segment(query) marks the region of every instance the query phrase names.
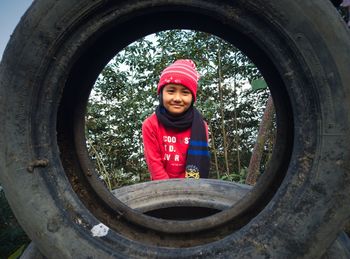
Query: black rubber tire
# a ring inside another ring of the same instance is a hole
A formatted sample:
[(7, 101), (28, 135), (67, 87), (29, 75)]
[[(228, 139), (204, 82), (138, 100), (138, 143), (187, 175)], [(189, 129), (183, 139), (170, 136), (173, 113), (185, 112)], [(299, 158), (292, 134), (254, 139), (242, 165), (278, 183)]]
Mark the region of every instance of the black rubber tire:
[[(172, 180), (168, 181), (155, 181), (132, 185), (113, 190), (112, 193), (123, 202), (132, 208), (143, 212), (147, 212), (159, 209), (188, 207), (195, 206), (200, 206), (204, 208), (215, 208), (219, 210), (227, 209), (237, 202), (251, 190), (251, 186), (222, 181), (206, 180), (201, 183), (200, 188), (192, 181), (185, 182), (185, 187), (181, 180)], [(327, 258), (346, 259), (350, 257), (350, 238), (342, 231), (323, 257), (325, 259)], [(32, 259), (43, 258), (40, 252), (32, 242), (21, 257), (21, 259)], [(183, 214), (183, 209), (178, 211)], [(185, 214), (190, 213), (185, 211)]]
[(20, 259), (46, 259), (46, 257), (42, 255), (42, 254), (38, 249), (36, 245), (32, 242), (31, 242), (25, 250), (21, 256)]
[[(10, 204), (20, 223), (45, 256), (61, 258), (153, 257), (161, 258), (182, 257), (304, 257), (319, 258), (325, 253), (350, 215), (349, 128), (350, 37), (345, 25), (329, 1), (247, 0), (228, 1), (224, 0), (147, 0), (143, 1), (81, 0), (64, 1), (39, 0), (34, 2), (17, 27), (4, 54), (0, 69), (1, 83), (0, 93), (1, 181)], [(217, 215), (197, 220), (173, 225), (166, 221), (156, 220), (123, 206), (105, 193), (106, 199), (99, 199), (103, 190), (83, 176), (86, 171), (80, 155), (84, 152), (78, 145), (85, 139), (74, 131), (83, 132), (75, 123), (76, 116), (81, 119), (89, 92), (98, 74), (113, 55), (129, 43), (149, 33), (172, 28), (186, 28), (207, 31), (222, 37), (242, 49), (259, 67), (270, 86), (279, 122), (278, 145), (274, 152), (270, 171), (274, 173), (271, 181), (261, 189), (255, 188), (244, 197), (254, 200), (254, 206), (242, 210), (241, 224), (234, 223), (229, 217), (243, 201)], [(93, 236), (91, 229), (102, 221), (111, 228), (104, 237)], [(184, 249), (174, 244), (189, 237), (201, 243), (188, 243)], [(212, 227), (201, 231), (201, 227), (208, 223)], [(187, 224), (190, 234), (183, 231)], [(183, 232), (176, 233), (177, 226)], [(292, 146), (291, 150), (282, 146)], [(227, 220), (215, 220), (221, 217)], [(163, 239), (167, 241), (158, 244)]]
[(156, 181), (141, 183), (123, 187), (112, 191), (112, 194), (118, 198), (118, 199), (132, 208), (140, 211), (144, 213), (150, 211), (170, 207), (189, 207), (193, 206), (211, 208), (218, 210), (223, 210), (227, 209), (244, 197), (251, 189), (251, 186), (230, 182), (212, 180), (208, 179), (200, 182), (194, 181), (185, 181), (178, 179), (172, 179), (168, 181)]
[[(191, 181), (185, 182), (185, 186), (181, 180), (171, 180), (169, 181), (155, 181), (132, 185), (113, 190), (112, 193), (123, 202), (132, 208), (146, 213), (153, 210), (157, 210), (172, 207), (183, 207), (200, 206), (206, 208), (214, 208), (220, 210), (224, 210), (229, 208), (238, 201), (251, 190), (251, 186), (247, 185), (230, 182), (211, 180), (206, 180), (202, 182), (200, 186)], [(350, 258), (350, 240), (347, 234), (341, 230), (337, 238), (326, 252), (322, 258), (325, 259), (346, 259)], [(180, 209), (180, 213), (184, 212)]]

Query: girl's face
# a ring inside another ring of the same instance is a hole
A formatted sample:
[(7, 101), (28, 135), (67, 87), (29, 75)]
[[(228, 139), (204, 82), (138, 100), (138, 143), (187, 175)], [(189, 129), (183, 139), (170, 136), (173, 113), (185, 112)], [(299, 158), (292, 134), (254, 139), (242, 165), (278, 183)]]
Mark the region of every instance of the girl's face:
[(192, 103), (192, 94), (190, 90), (184, 86), (176, 84), (168, 84), (164, 86), (163, 91), (163, 104), (166, 109), (171, 115), (176, 116), (180, 115), (186, 111), (188, 110)]

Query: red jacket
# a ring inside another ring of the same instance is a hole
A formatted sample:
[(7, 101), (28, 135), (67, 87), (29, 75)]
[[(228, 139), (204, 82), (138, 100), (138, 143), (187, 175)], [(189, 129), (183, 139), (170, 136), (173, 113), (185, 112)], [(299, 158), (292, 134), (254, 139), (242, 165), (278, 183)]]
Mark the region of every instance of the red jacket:
[[(158, 120), (156, 114), (153, 114), (143, 122), (142, 129), (145, 159), (151, 176), (151, 180), (157, 180), (173, 178), (185, 178), (185, 171), (187, 154), (191, 133), (191, 128), (181, 131), (174, 129), (166, 129)], [(205, 123), (207, 138), (208, 140), (208, 125)]]
[(174, 129), (167, 129), (160, 123), (159, 123), (156, 115), (154, 113), (143, 122), (142, 131), (145, 158), (151, 175), (151, 180), (156, 180), (174, 178), (185, 178), (185, 170), (187, 153), (191, 132), (191, 128), (181, 131)]

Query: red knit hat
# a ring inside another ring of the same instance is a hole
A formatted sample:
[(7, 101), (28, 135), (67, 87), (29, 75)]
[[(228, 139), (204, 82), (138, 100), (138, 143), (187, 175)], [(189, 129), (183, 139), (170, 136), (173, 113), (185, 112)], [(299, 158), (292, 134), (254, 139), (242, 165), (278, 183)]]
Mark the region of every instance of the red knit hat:
[(193, 96), (193, 101), (197, 100), (196, 99), (196, 95), (199, 77), (199, 73), (197, 72), (195, 63), (189, 59), (181, 59), (176, 61), (163, 70), (162, 74), (161, 74), (157, 92), (159, 94), (162, 88), (166, 85), (171, 83), (174, 84), (180, 84), (188, 88), (191, 92)]

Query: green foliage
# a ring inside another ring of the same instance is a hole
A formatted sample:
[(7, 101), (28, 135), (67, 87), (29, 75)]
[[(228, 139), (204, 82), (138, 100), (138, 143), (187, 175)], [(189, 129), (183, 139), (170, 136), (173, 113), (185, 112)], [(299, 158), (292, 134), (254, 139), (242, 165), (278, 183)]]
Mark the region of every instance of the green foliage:
[(254, 90), (266, 89), (267, 87), (267, 85), (264, 79), (262, 78), (258, 78), (260, 79), (256, 79), (251, 82), (252, 88)]
[[(189, 58), (194, 60), (201, 75), (199, 83), (197, 106), (212, 127), (210, 138), (217, 144), (215, 152), (217, 153), (219, 176), (225, 172), (225, 161), (223, 143), (225, 137), (228, 141), (228, 154), (230, 171), (238, 172), (237, 159), (241, 159), (242, 168), (248, 167), (251, 153), (255, 140), (260, 120), (268, 95), (268, 90), (252, 91), (248, 82), (261, 77), (260, 73), (253, 63), (240, 51), (231, 44), (215, 36), (202, 32), (183, 30), (172, 30), (157, 33), (139, 40), (128, 46), (114, 57), (104, 69), (96, 82), (89, 101), (86, 119), (86, 131), (90, 155), (95, 162), (96, 168), (106, 185), (110, 189), (125, 185), (149, 180), (149, 175), (143, 155), (143, 149), (141, 131), (142, 121), (153, 113), (158, 103), (156, 91), (158, 81), (162, 70), (171, 63), (180, 58)], [(222, 106), (218, 101), (220, 96), (218, 86), (220, 82), (222, 86)], [(227, 136), (222, 135), (222, 126), (226, 128)], [(212, 166), (212, 171), (209, 175), (218, 175), (213, 172), (216, 166)], [(223, 108), (223, 116), (218, 112)], [(239, 147), (235, 144), (239, 139)], [(240, 158), (236, 157), (239, 150)], [(219, 77), (219, 66), (221, 77)]]
[(344, 20), (346, 22), (348, 22), (350, 18), (350, 14), (348, 8), (346, 7), (339, 6), (341, 7), (337, 8), (338, 11), (341, 16)]
[[(0, 186), (0, 258), (8, 258), (12, 253), (14, 257), (17, 253), (13, 254), (15, 252), (19, 253), (20, 248), (27, 245), (30, 241), (23, 230), (22, 230), (13, 214), (7, 201), (5, 195), (3, 191)], [(18, 258), (17, 256), (12, 258)]]
[(232, 172), (234, 173), (229, 174), (225, 174), (220, 177), (221, 180), (224, 180), (233, 182), (237, 182), (243, 184), (245, 183), (245, 180), (248, 172), (248, 168), (245, 167), (244, 169), (243, 167), (239, 173)]
[(20, 258), (20, 257), (24, 251), (26, 247), (26, 245), (23, 245), (19, 248), (7, 258), (10, 259), (15, 259)]

